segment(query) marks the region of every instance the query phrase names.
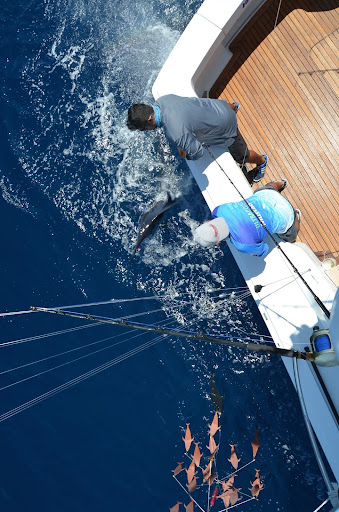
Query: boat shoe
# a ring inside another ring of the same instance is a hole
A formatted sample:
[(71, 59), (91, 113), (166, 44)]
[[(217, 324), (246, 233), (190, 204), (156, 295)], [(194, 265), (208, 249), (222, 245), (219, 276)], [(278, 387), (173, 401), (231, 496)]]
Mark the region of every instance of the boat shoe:
[(273, 183), (283, 182), (283, 184), (277, 191), (281, 193), (287, 186), (288, 185), (288, 181), (285, 179), (279, 179), (272, 182)]
[(300, 223), (301, 219), (301, 211), (298, 209), (294, 209), (294, 211)]
[(235, 101), (231, 104), (235, 105), (235, 108), (233, 109), (235, 113), (237, 113), (239, 109), (240, 105), (238, 102)]
[(261, 155), (265, 157), (265, 161), (263, 164), (259, 165), (256, 166), (255, 171), (256, 171), (255, 175), (253, 179), (254, 182), (258, 182), (264, 177), (266, 170), (268, 159), (267, 155)]

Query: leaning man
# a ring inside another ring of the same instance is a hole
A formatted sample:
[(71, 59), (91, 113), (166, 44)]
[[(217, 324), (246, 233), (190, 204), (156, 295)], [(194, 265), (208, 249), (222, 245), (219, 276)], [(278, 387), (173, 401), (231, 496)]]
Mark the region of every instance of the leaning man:
[(228, 103), (222, 100), (203, 98), (188, 98), (170, 94), (158, 98), (154, 105), (136, 104), (129, 107), (127, 125), (130, 130), (148, 131), (163, 127), (168, 139), (175, 143), (181, 156), (189, 160), (197, 160), (203, 156), (203, 148), (201, 144), (226, 146), (236, 162), (240, 164), (248, 163), (257, 164), (251, 173), (254, 182), (260, 181), (265, 173), (267, 162), (267, 156), (258, 154), (254, 150), (249, 150), (245, 141), (238, 128), (236, 113), (239, 107), (238, 103)]
[(204, 223), (195, 230), (194, 240), (204, 247), (211, 247), (229, 236), (231, 241), (239, 251), (261, 257), (266, 255), (268, 251), (268, 246), (263, 239), (268, 236), (268, 232), (272, 234), (276, 233), (281, 239), (290, 242), (295, 242), (300, 226), (300, 210), (294, 210), (292, 205), (280, 194), (287, 184), (286, 180), (277, 180), (255, 191), (253, 195), (246, 200), (233, 203), (226, 203), (215, 208), (213, 212), (214, 220)]

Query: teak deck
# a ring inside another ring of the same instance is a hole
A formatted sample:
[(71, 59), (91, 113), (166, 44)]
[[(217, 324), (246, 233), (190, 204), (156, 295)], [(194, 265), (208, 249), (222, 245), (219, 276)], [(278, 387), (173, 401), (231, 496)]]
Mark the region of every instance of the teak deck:
[(278, 0), (269, 0), (234, 40), (230, 47), (233, 57), (210, 92), (210, 97), (240, 102), (238, 117), (239, 127), (250, 149), (267, 154), (269, 158), (266, 174), (261, 184), (280, 178), (286, 178), (289, 184), (283, 194), (302, 213), (299, 240), (307, 244), (318, 256), (331, 253), (339, 260), (338, 127), (338, 96), (339, 88), (338, 69), (339, 33), (338, 28), (339, 10), (338, 3), (333, 0), (322, 1), (283, 0), (275, 30), (273, 29), (278, 9)]

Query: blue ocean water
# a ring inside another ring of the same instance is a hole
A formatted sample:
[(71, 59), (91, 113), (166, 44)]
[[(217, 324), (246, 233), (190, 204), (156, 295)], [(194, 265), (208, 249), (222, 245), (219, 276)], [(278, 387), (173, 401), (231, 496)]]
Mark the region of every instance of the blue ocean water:
[[(0, 203), (2, 228), (0, 311), (28, 310), (29, 306), (58, 306), (118, 298), (163, 297), (91, 309), (95, 313), (111, 316), (145, 314), (134, 319), (176, 326), (238, 336), (268, 333), (255, 305), (248, 297), (218, 301), (208, 292), (209, 288), (245, 286), (226, 247), (205, 251), (192, 244), (191, 230), (209, 214), (186, 166), (175, 156), (161, 133), (133, 134), (125, 126), (126, 111), (131, 102), (152, 100), (151, 87), (165, 59), (200, 3), (192, 0), (111, 1), (75, 0), (14, 1), (1, 5), (1, 108)], [(168, 510), (178, 500), (188, 504), (189, 498), (173, 479), (171, 471), (183, 458), (184, 448), (182, 440), (187, 421), (206, 455), (207, 425), (213, 418), (213, 405), (209, 399), (211, 374), (225, 397), (218, 468), (222, 475), (228, 470), (229, 443), (237, 443), (237, 451), (244, 461), (250, 460), (250, 444), (258, 424), (261, 444), (256, 463), (265, 486), (258, 500), (239, 506), (239, 510), (282, 511), (314, 510), (327, 496), (312, 453), (295, 393), (280, 360), (214, 345), (166, 338), (147, 348), (156, 335), (124, 332), (112, 326), (98, 326), (33, 340), (26, 338), (78, 327), (85, 322), (40, 313), (1, 318), (1, 341), (26, 340), (1, 349), (0, 366), (1, 415), (13, 410), (1, 425), (0, 502), (1, 511), (69, 511), (126, 510), (136, 512)], [(126, 265), (136, 239), (139, 211), (164, 198), (167, 191), (182, 199), (143, 245), (130, 268)], [(14, 409), (106, 363), (111, 367), (21, 412)], [(239, 476), (238, 485), (246, 492), (254, 475), (253, 465)], [(219, 499), (213, 510), (221, 510)], [(72, 350), (54, 359), (45, 359)]]

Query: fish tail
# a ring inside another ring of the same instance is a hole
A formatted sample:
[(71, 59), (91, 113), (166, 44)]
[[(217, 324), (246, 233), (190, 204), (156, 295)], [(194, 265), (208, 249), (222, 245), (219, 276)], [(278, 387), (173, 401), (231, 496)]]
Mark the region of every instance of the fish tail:
[(127, 265), (127, 267), (129, 267), (136, 253), (137, 249), (137, 247), (135, 247), (129, 261)]

